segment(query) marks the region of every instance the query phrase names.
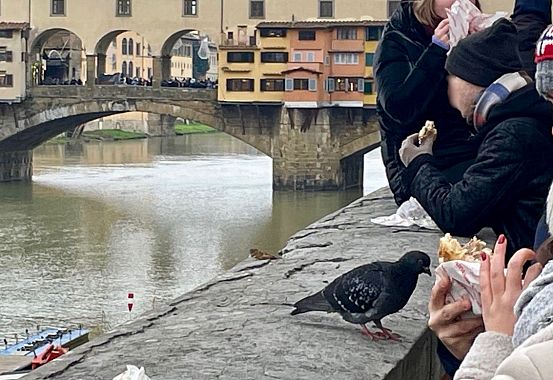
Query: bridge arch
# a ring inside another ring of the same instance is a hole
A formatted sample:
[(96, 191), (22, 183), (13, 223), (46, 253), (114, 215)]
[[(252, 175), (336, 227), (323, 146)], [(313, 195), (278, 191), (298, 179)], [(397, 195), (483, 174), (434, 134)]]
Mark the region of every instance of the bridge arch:
[[(63, 28), (52, 28), (39, 33), (33, 40), (31, 45), (30, 54), (29, 76), (31, 84), (35, 85), (39, 84), (48, 83), (49, 79), (63, 82), (81, 78), (84, 74), (83, 59), (83, 55), (86, 50), (81, 37), (71, 30)], [(42, 65), (43, 61), (46, 61), (46, 66)]]
[[(259, 136), (244, 134), (242, 128), (231, 128), (225, 126), (222, 110), (211, 91), (197, 91), (161, 90), (157, 92), (149, 88), (142, 87), (132, 88), (116, 88), (116, 86), (99, 86), (101, 90), (105, 90), (105, 94), (99, 94), (95, 98), (81, 99), (74, 101), (62, 101), (55, 95), (45, 99), (38, 96), (42, 90), (46, 92), (47, 88), (39, 89), (34, 95), (38, 104), (31, 105), (27, 108), (26, 115), (18, 115), (17, 133), (0, 140), (0, 151), (31, 150), (48, 140), (64, 132), (91, 121), (100, 118), (128, 112), (143, 112), (162, 115), (168, 115), (178, 118), (194, 120), (207, 125), (241, 140), (271, 157), (270, 148), (270, 135)], [(128, 97), (114, 96), (113, 91), (124, 91), (131, 92)], [(73, 91), (78, 92), (87, 90), (76, 86)], [(168, 94), (174, 98), (164, 96)]]

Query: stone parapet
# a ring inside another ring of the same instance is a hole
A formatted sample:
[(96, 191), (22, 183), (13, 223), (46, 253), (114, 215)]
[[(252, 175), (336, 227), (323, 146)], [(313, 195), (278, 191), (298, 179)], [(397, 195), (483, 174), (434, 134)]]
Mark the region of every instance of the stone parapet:
[(382, 190), (359, 200), (311, 225), (294, 235), (282, 250), (283, 259), (270, 261), (248, 260), (196, 289), (138, 319), (94, 340), (30, 374), (26, 379), (39, 380), (111, 379), (125, 370), (126, 363), (144, 367), (151, 379), (310, 379), (343, 379), (436, 380), (441, 370), (434, 355), (436, 340), (427, 328), (427, 305), (434, 278), (420, 276), (418, 286), (406, 307), (398, 313), (384, 318), (383, 325), (402, 335), (402, 342), (386, 341), (372, 342), (362, 335), (359, 327), (345, 322), (338, 315), (314, 312), (291, 317), (291, 305), (303, 297), (321, 289), (337, 276), (355, 267), (376, 260), (395, 260), (408, 250), (419, 249), (433, 255), (433, 267), (437, 265), (436, 252), (440, 233), (378, 226), (369, 222), (372, 217), (392, 214), (396, 208), (390, 192)]
[(0, 152), (0, 182), (18, 181), (25, 180), (31, 180), (33, 171), (33, 156), (32, 151), (17, 151), (15, 152)]

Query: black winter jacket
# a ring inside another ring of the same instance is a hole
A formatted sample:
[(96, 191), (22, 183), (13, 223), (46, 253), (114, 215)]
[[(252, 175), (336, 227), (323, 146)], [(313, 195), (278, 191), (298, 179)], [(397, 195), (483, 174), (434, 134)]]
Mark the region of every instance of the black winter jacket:
[(553, 179), (553, 139), (551, 130), (553, 123), (553, 105), (540, 98), (532, 83), (510, 95), (505, 102), (494, 107), (490, 112), (487, 122), (475, 137), (480, 147), (474, 164), (469, 167), (461, 181), (451, 185), (436, 167), (434, 158), (430, 155), (421, 155), (411, 162), (403, 176), (405, 184), (442, 231), (463, 236), (472, 236), (484, 227), (492, 227), (497, 234), (504, 233), (509, 241), (508, 251), (510, 255), (520, 248), (532, 248), (537, 224), (542, 214), (549, 187)]
[(399, 149), (403, 140), (409, 135), (418, 132), (427, 120), (434, 121), (439, 134), (434, 146), (435, 157), (439, 159), (440, 168), (446, 168), (463, 161), (474, 158), (476, 149), (467, 143), (470, 131), (460, 113), (449, 105), (445, 70), (446, 50), (431, 42), (431, 37), (420, 22), (415, 18), (411, 3), (405, 2), (393, 15), (384, 30), (382, 38), (375, 54), (375, 76), (378, 92), (377, 111), (381, 132), (382, 154), (390, 187), (398, 205), (409, 198), (409, 190), (402, 187), (400, 174), (405, 169), (399, 158)]

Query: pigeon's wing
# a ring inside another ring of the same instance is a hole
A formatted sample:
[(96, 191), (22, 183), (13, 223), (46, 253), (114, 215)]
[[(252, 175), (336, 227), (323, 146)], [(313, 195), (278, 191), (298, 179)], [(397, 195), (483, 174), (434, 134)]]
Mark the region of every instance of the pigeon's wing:
[(364, 265), (354, 269), (337, 278), (323, 290), (323, 294), (327, 300), (336, 310), (340, 310), (349, 313), (365, 313), (373, 307), (375, 301), (383, 291), (383, 279), (385, 267), (379, 262)]

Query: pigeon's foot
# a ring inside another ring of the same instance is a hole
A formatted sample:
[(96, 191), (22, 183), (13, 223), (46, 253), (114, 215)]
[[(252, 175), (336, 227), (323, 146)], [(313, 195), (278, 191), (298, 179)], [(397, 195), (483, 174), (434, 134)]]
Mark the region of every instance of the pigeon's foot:
[(371, 339), (371, 340), (376, 341), (388, 339), (383, 332), (372, 332), (364, 325), (362, 325), (362, 329), (361, 331), (362, 335), (363, 335)]
[(401, 337), (400, 335), (395, 333), (390, 329), (383, 327), (381, 322), (379, 321), (374, 321), (375, 326), (382, 330), (381, 334), (384, 336), (384, 339), (397, 341), (399, 342), (401, 341)]

